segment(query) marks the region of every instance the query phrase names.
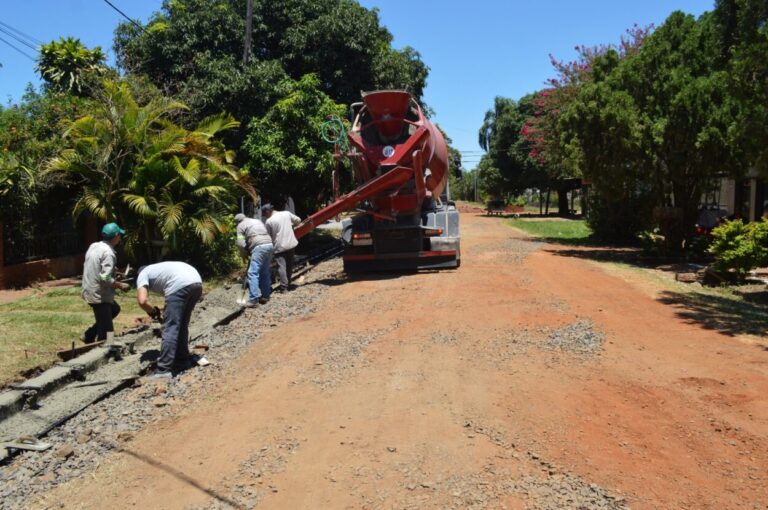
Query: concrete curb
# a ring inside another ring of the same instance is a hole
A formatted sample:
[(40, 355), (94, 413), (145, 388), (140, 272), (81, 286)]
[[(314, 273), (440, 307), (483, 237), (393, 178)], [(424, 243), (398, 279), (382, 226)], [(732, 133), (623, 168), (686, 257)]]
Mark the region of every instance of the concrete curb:
[(0, 394), (0, 421), (4, 420), (23, 409), (26, 399), (24, 390), (11, 389)]
[(139, 346), (153, 338), (154, 334), (152, 330), (141, 330), (118, 338), (117, 342), (110, 346), (97, 347), (71, 360), (58, 363), (36, 377), (12, 386), (11, 390), (0, 393), (0, 423), (26, 408), (35, 407), (38, 400), (44, 398), (59, 389), (74, 381), (83, 380), (87, 374), (108, 363), (111, 359), (118, 358), (131, 353)]

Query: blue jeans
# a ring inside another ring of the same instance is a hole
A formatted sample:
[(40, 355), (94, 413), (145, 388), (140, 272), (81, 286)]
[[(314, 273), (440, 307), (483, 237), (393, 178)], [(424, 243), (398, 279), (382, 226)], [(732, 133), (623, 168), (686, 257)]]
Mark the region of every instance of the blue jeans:
[(192, 312), (202, 293), (202, 284), (190, 284), (165, 298), (165, 315), (160, 355), (157, 361), (157, 371), (170, 371), (176, 365), (182, 365), (188, 361), (189, 355), (188, 343), (189, 339), (189, 324)]
[(269, 298), (271, 293), (271, 264), (274, 248), (272, 243), (266, 243), (254, 247), (251, 253), (251, 261), (248, 269), (249, 295), (249, 300), (253, 302), (258, 300), (260, 297)]

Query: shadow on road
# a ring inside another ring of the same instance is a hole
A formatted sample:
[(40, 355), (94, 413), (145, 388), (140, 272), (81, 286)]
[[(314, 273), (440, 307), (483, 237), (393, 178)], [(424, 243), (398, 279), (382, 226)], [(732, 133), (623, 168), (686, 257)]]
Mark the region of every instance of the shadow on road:
[(677, 309), (677, 315), (689, 323), (700, 325), (707, 329), (715, 330), (727, 335), (732, 336), (741, 334), (764, 335), (768, 334), (768, 306), (720, 296), (697, 293), (681, 293), (670, 291), (664, 291), (658, 299), (662, 303), (673, 306)]
[(157, 460), (140, 453), (122, 448), (121, 452), (127, 454), (136, 459), (152, 466), (165, 472), (179, 480), (201, 491), (220, 502), (237, 509), (246, 509), (241, 504), (226, 497), (218, 493), (212, 489), (208, 488), (189, 476), (175, 468)]
[(544, 250), (557, 256), (577, 258), (599, 261), (620, 262), (645, 267), (654, 267), (660, 263), (662, 259), (645, 256), (640, 248), (633, 246), (610, 246), (600, 245), (599, 241), (591, 237), (568, 239), (554, 239), (543, 237), (529, 238), (533, 242), (546, 242), (563, 246), (569, 246), (569, 248), (557, 247), (545, 247)]
[(356, 281), (378, 281), (393, 280), (418, 274), (438, 274), (448, 272), (455, 271), (455, 268), (444, 268), (442, 269), (423, 269), (397, 270), (363, 273), (354, 273), (350, 274), (344, 273), (338, 276), (332, 276), (320, 279), (304, 284), (303, 286), (317, 285), (330, 286), (337, 286)]

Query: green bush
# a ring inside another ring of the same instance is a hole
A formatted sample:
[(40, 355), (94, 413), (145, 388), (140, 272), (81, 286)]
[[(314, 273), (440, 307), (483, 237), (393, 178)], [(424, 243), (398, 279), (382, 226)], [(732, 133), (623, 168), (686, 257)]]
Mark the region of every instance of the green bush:
[(196, 267), (203, 277), (207, 278), (227, 275), (245, 265), (240, 256), (235, 241), (235, 234), (236, 226), (231, 217), (223, 217), (226, 225), (226, 232), (218, 235), (209, 243), (205, 244), (200, 241), (195, 232), (183, 229), (178, 236), (176, 249), (166, 253), (165, 258), (172, 260), (183, 260)]
[(727, 222), (713, 229), (713, 240), (709, 250), (715, 257), (714, 268), (721, 272), (734, 274), (738, 281), (742, 281), (749, 271), (755, 268), (768, 263), (768, 222), (762, 221), (744, 224), (741, 219)]
[(655, 228), (651, 230), (643, 230), (637, 234), (637, 238), (644, 253), (647, 255), (659, 256), (665, 253), (665, 239), (658, 228)]
[(591, 189), (588, 198), (588, 210), (587, 223), (592, 229), (596, 238), (609, 241), (626, 242), (636, 242), (636, 233), (649, 230), (652, 226), (652, 210), (653, 200), (649, 192), (643, 192), (620, 194), (601, 193), (596, 189)]

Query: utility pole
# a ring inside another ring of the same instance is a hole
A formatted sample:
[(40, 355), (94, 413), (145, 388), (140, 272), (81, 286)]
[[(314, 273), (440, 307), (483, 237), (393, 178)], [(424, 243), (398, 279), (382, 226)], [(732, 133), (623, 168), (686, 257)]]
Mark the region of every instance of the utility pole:
[(252, 29), (253, 7), (253, 0), (247, 0), (246, 25), (246, 30), (244, 40), (244, 45), (243, 64), (248, 64), (250, 56), (251, 46)]

